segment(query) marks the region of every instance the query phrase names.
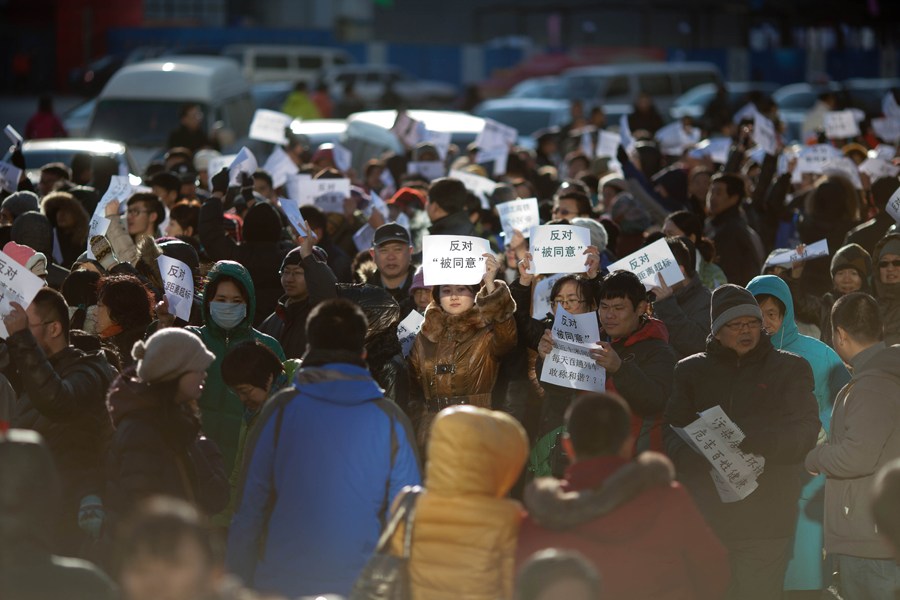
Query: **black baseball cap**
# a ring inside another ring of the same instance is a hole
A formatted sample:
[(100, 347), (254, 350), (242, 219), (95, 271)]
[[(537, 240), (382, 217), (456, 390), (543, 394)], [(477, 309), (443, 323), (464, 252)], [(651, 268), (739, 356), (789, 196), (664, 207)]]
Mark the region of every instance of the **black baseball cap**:
[(376, 247), (386, 242), (395, 241), (403, 242), (407, 245), (411, 245), (411, 241), (409, 233), (404, 227), (396, 223), (388, 223), (379, 227), (376, 231), (373, 240), (373, 246)]

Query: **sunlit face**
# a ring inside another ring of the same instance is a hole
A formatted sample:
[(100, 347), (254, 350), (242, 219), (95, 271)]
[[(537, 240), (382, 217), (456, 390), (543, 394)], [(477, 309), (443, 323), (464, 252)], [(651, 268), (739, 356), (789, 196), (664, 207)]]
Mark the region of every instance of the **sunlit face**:
[(389, 241), (381, 244), (373, 249), (372, 254), (376, 265), (380, 273), (385, 276), (390, 278), (397, 277), (405, 273), (409, 269), (412, 253), (412, 247), (405, 243), (400, 241)]
[(207, 375), (206, 371), (190, 371), (180, 376), (178, 384), (177, 397), (180, 402), (184, 402), (195, 405), (202, 395)]
[[(248, 384), (241, 384), (233, 388), (242, 404), (247, 408), (252, 411), (258, 410), (263, 405), (267, 398), (268, 394), (268, 390)], [(271, 376), (269, 380), (271, 383)]]
[(878, 265), (880, 280), (882, 284), (890, 284), (900, 282), (900, 255), (890, 254), (883, 254), (879, 260)]
[(208, 559), (197, 541), (186, 535), (179, 544), (177, 549), (171, 556), (161, 557), (149, 552), (140, 552), (125, 565), (121, 574), (120, 582), (125, 600), (193, 600), (212, 597), (219, 575)]
[(599, 318), (604, 331), (613, 339), (625, 337), (637, 330), (640, 324), (640, 317), (646, 311), (647, 305), (646, 301), (641, 301), (637, 307), (633, 306), (629, 298), (608, 298), (600, 300), (598, 311)]
[(762, 328), (762, 320), (751, 317), (740, 317), (730, 321), (720, 328), (714, 337), (725, 347), (734, 350), (739, 356), (743, 356), (755, 348), (758, 344), (761, 336)]
[(570, 220), (579, 216), (578, 209), (578, 204), (576, 200), (568, 198), (555, 200), (552, 212), (553, 219), (563, 219)]
[(854, 268), (845, 268), (837, 270), (833, 277), (834, 289), (843, 294), (846, 294), (858, 291), (862, 288), (862, 279), (858, 271)]
[(145, 203), (139, 201), (134, 203), (127, 208), (126, 217), (128, 232), (131, 236), (145, 234), (152, 235), (156, 224), (156, 220), (157, 216), (155, 212), (149, 210)]
[(460, 285), (442, 285), (440, 291), (440, 304), (442, 309), (447, 313), (451, 315), (458, 315), (470, 309), (474, 306), (475, 298), (475, 294), (468, 286)]
[(591, 308), (585, 298), (583, 298), (576, 282), (572, 281), (568, 281), (560, 287), (559, 293), (552, 300), (552, 307), (554, 315), (557, 307), (561, 307), (571, 314), (583, 314), (589, 312)]
[(223, 280), (217, 285), (215, 294), (212, 300), (214, 302), (239, 303), (244, 303), (244, 299), (238, 286), (233, 281), (227, 280)]
[(771, 336), (781, 329), (784, 319), (784, 315), (781, 311), (781, 308), (773, 298), (766, 298), (759, 304), (763, 317), (762, 324), (766, 332)]
[(308, 293), (305, 277), (305, 272), (302, 266), (298, 265), (286, 265), (282, 271), (281, 276), (281, 283), (285, 293), (291, 300), (301, 300), (307, 297)]
[(710, 215), (715, 216), (723, 212), (727, 209), (736, 204), (737, 200), (733, 197), (729, 197), (727, 193), (727, 185), (723, 182), (718, 181), (711, 184), (709, 190), (707, 197), (707, 209)]

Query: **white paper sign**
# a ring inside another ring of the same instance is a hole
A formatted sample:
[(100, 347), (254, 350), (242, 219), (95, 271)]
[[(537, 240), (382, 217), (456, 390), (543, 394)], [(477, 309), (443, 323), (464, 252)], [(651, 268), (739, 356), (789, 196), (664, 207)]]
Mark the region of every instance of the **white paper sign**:
[(766, 263), (770, 265), (789, 265), (795, 262), (804, 262), (818, 257), (828, 256), (829, 252), (827, 243), (827, 239), (823, 239), (806, 246), (803, 253), (798, 253), (796, 249), (773, 257)]
[(595, 155), (595, 146), (593, 140), (591, 131), (584, 131), (581, 135), (580, 151), (589, 158), (593, 158)]
[(261, 108), (256, 110), (250, 128), (248, 138), (281, 145), (288, 143), (285, 134), (285, 129), (290, 126), (294, 118), (289, 115), (276, 111)]
[(193, 301), (194, 283), (192, 273), (189, 266), (183, 262), (164, 255), (157, 257), (158, 266), (163, 280), (165, 295), (169, 305), (169, 313), (185, 321), (189, 321)]
[(858, 136), (860, 132), (854, 113), (849, 110), (844, 110), (840, 111), (829, 111), (824, 114), (824, 126), (827, 139), (839, 139), (850, 138)]
[(900, 119), (900, 107), (897, 102), (895, 97), (893, 91), (888, 91), (883, 98), (882, 105), (883, 112), (886, 117), (893, 119)]
[(489, 201), (498, 184), (492, 180), (475, 174), (459, 170), (450, 170), (449, 177), (460, 180), (469, 191), (480, 197), (482, 204), (482, 208), (489, 209), (490, 205)]
[(622, 143), (623, 139), (621, 135), (608, 131), (602, 130), (598, 132), (598, 137), (596, 149), (596, 157), (617, 157), (618, 148)]
[(886, 206), (886, 210), (895, 220), (900, 225), (900, 188), (898, 188), (891, 197), (888, 202)]
[(19, 147), (23, 142), (23, 138), (15, 128), (8, 124), (5, 128), (4, 132), (14, 146)]
[(714, 163), (724, 164), (727, 162), (731, 144), (730, 138), (724, 137), (717, 137), (707, 139), (702, 141), (689, 153), (691, 157), (698, 158), (710, 158)]
[(508, 160), (509, 148), (498, 147), (487, 150), (479, 150), (475, 158), (476, 163), (480, 164), (493, 163), (492, 175), (498, 177), (505, 174)]
[(95, 260), (96, 258), (91, 246), (91, 239), (96, 236), (105, 236), (111, 223), (110, 219), (95, 213), (90, 222), (89, 229), (89, 233), (87, 239), (87, 254), (89, 259)]
[(489, 242), (483, 238), (473, 236), (451, 235), (425, 235), (423, 239), (423, 264), (424, 285), (431, 286), (448, 284), (459, 285), (474, 285), (481, 281), (485, 273), (485, 253), (491, 253)]
[(757, 478), (764, 472), (765, 460), (762, 456), (742, 453), (738, 448), (745, 435), (718, 405), (699, 414), (699, 418), (683, 428), (673, 427), (674, 431), (693, 449), (704, 457), (713, 467), (711, 474), (722, 501), (727, 503), (742, 500), (750, 495), (758, 487)]
[(403, 357), (407, 358), (411, 351), (412, 347), (424, 321), (424, 316), (414, 309), (410, 314), (399, 323), (397, 327), (397, 333), (401, 346)]
[(759, 113), (756, 113), (754, 120), (753, 137), (754, 141), (766, 154), (774, 156), (777, 155), (777, 137), (774, 125), (772, 121)]
[(283, 150), (281, 146), (276, 146), (263, 165), (263, 169), (272, 177), (273, 183), (273, 188), (277, 189), (285, 184), (289, 176), (297, 173), (297, 167), (288, 154)]
[(441, 159), (445, 161), (451, 141), (451, 133), (428, 130), (425, 129), (422, 136), (422, 141), (434, 145), (438, 152)]
[(17, 167), (9, 163), (0, 160), (0, 188), (11, 193), (17, 192), (18, 184), (22, 171)]
[(420, 175), (430, 181), (446, 176), (446, 167), (442, 161), (414, 161), (407, 164), (407, 173)]
[[(11, 312), (10, 302), (18, 302), (26, 311), (39, 290), (44, 287), (45, 281), (27, 269), (8, 255), (0, 251), (0, 316), (5, 316)], [(5, 339), (9, 336), (3, 321), (0, 317), (0, 338)]]
[(862, 185), (857, 165), (851, 158), (843, 156), (838, 156), (827, 161), (822, 167), (822, 173), (828, 175), (836, 174), (847, 178), (853, 185), (855, 189), (862, 190)]
[(880, 158), (868, 158), (859, 165), (858, 170), (862, 173), (868, 174), (871, 182), (876, 181), (881, 178), (897, 177), (900, 172), (900, 167), (895, 166), (887, 160)]
[(302, 187), (303, 183), (312, 180), (312, 176), (308, 174), (293, 174), (288, 176), (285, 185), (285, 189), (288, 195), (288, 197), (296, 201), (301, 205), (310, 203), (308, 198), (305, 198), (302, 193)]
[(548, 313), (551, 313), (551, 303), (552, 301), (551, 294), (553, 286), (557, 280), (565, 276), (565, 273), (560, 273), (547, 276), (535, 283), (532, 294), (532, 310), (531, 315), (533, 319), (540, 320), (544, 319)]
[(215, 156), (210, 158), (207, 167), (209, 189), (212, 190), (212, 180), (213, 176), (219, 173), (224, 168), (226, 168), (237, 158), (238, 154), (228, 154), (230, 155)]
[(514, 128), (498, 122), (492, 119), (486, 117), (484, 127), (475, 140), (475, 145), (482, 151), (489, 151), (501, 148), (508, 151), (509, 147), (515, 144), (518, 138), (518, 131)]
[(372, 209), (379, 211), (385, 219), (385, 220), (389, 219), (389, 208), (388, 206), (377, 192), (374, 189), (369, 192), (371, 200)]
[(353, 234), (352, 238), (358, 252), (359, 251), (368, 250), (372, 248), (375, 234), (375, 229), (368, 223), (366, 223)]
[(242, 147), (238, 154), (229, 166), (230, 182), (231, 185), (239, 185), (241, 180), (240, 174), (243, 173), (250, 175), (257, 170), (258, 166), (257, 160), (251, 151), (246, 147)]
[(502, 228), (508, 242), (513, 237), (513, 228), (521, 231), (525, 237), (530, 237), (530, 228), (540, 225), (540, 221), (537, 198), (527, 198), (508, 201), (496, 205)]
[(879, 139), (892, 144), (897, 142), (900, 137), (900, 119), (884, 118), (876, 118), (871, 120), (871, 124), (874, 132)]
[(350, 197), (350, 180), (345, 178), (339, 179), (319, 179), (299, 180), (299, 204), (313, 204), (324, 212), (338, 213), (343, 214), (345, 200)]
[(627, 114), (623, 114), (620, 119), (619, 124), (619, 134), (621, 138), (621, 144), (627, 151), (631, 151), (634, 146), (634, 140), (630, 128)]
[(683, 154), (684, 150), (700, 141), (701, 133), (698, 128), (691, 127), (687, 131), (683, 122), (678, 120), (663, 127), (656, 132), (654, 137), (659, 144), (662, 152), (667, 155), (672, 156), (679, 156)]
[(127, 200), (136, 192), (135, 187), (131, 184), (128, 176), (120, 176), (116, 175), (111, 177), (109, 186), (97, 205), (94, 212), (94, 216), (104, 217), (106, 208), (109, 203), (115, 201), (119, 201), (119, 214), (124, 213)]
[(302, 237), (307, 237), (303, 230), (305, 223), (300, 211), (298, 202), (293, 199), (279, 197), (279, 203), (281, 207), (295, 231)]
[(733, 117), (733, 123), (738, 124), (744, 120), (754, 120), (756, 115), (758, 114), (758, 110), (755, 104), (750, 101), (738, 110)]
[(811, 146), (805, 146), (801, 148), (798, 158), (797, 166), (794, 171), (801, 174), (806, 173), (822, 173), (822, 169), (826, 163), (830, 160), (841, 156), (840, 151), (828, 144), (818, 144)]
[(623, 270), (635, 273), (647, 289), (660, 285), (659, 284), (659, 275), (664, 278), (667, 286), (671, 286), (683, 280), (684, 277), (665, 239), (661, 238), (651, 244), (610, 265), (607, 270), (611, 273), (617, 270)]
[[(896, 154), (896, 146), (887, 144), (879, 144), (874, 149), (875, 153), (875, 157), (887, 161), (891, 161), (895, 158)], [(869, 155), (871, 158), (871, 150)]]
[(590, 245), (590, 230), (585, 227), (569, 225), (544, 225), (532, 227), (530, 235), (530, 250), (533, 257), (534, 274), (551, 273), (583, 273), (587, 271), (585, 251)]
[(395, 122), (391, 130), (401, 142), (408, 148), (414, 147), (420, 140), (423, 127), (421, 123), (411, 117), (404, 111), (398, 111)]
[(338, 170), (345, 173), (350, 170), (352, 163), (352, 151), (338, 143), (334, 143), (332, 150), (332, 154), (334, 163)]
[(606, 372), (604, 368), (598, 365), (590, 355), (590, 350), (596, 347), (596, 343), (599, 339), (599, 328), (596, 315), (593, 311), (580, 315), (572, 315), (563, 308), (558, 306), (552, 330), (554, 347), (544, 360), (540, 381), (568, 388), (600, 392), (605, 389)]
[(396, 183), (390, 169), (384, 167), (380, 176), (380, 180), (384, 186), (382, 193), (384, 197), (390, 198), (397, 190)]

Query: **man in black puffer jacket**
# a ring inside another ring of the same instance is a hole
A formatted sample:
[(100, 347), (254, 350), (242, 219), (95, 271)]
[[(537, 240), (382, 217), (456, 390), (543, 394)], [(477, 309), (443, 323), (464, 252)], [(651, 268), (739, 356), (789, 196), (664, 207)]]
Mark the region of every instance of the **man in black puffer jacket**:
[(57, 527), (60, 551), (72, 554), (78, 551), (83, 536), (78, 527), (96, 538), (99, 534), (103, 514), (101, 494), (104, 486), (103, 472), (105, 455), (112, 431), (105, 404), (106, 391), (116, 373), (101, 353), (87, 354), (69, 345), (69, 325), (68, 308), (61, 294), (45, 287), (40, 290), (26, 312), (17, 303), (3, 321), (8, 331), (7, 345), (11, 362), (18, 372), (19, 392), (13, 426), (38, 431), (44, 438), (59, 468), (63, 487), (63, 505)]
[(757, 480), (758, 488), (742, 500), (727, 502), (721, 499), (710, 473), (710, 463), (686, 443), (669, 427), (664, 428), (666, 451), (676, 465), (679, 478), (692, 494), (701, 512), (729, 550), (732, 574), (728, 600), (780, 600), (794, 531), (806, 453), (815, 446), (820, 426), (812, 372), (808, 363), (798, 356), (775, 349), (762, 330), (762, 315), (756, 300), (746, 289), (727, 283), (714, 291), (711, 306), (711, 335), (708, 339), (706, 352), (685, 358), (676, 366), (674, 387), (665, 412), (665, 424), (681, 428), (695, 421), (698, 413), (719, 405), (746, 436), (740, 446), (741, 451), (762, 456), (765, 460), (764, 471)]

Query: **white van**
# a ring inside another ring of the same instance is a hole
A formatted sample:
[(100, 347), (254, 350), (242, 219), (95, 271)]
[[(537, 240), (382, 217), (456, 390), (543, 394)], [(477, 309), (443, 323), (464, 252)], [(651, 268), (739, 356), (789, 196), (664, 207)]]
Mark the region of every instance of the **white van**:
[(698, 85), (709, 83), (717, 84), (722, 81), (721, 74), (715, 64), (698, 62), (669, 63), (665, 62), (640, 63), (576, 67), (565, 70), (561, 75), (561, 82), (569, 99), (580, 99), (587, 103), (608, 106), (632, 106), (642, 91), (650, 95), (661, 114), (666, 115), (670, 107), (681, 94)]
[(353, 63), (353, 58), (349, 53), (341, 49), (310, 46), (280, 45), (231, 45), (224, 48), (223, 55), (235, 60), (240, 64), (245, 78), (251, 82), (282, 81), (303, 81), (312, 86), (322, 70)]
[(133, 152), (142, 168), (159, 149), (165, 150), (169, 134), (179, 127), (179, 117), (182, 107), (187, 104), (198, 104), (204, 115), (204, 127), (207, 132), (215, 130), (223, 150), (246, 136), (255, 110), (249, 84), (243, 77), (237, 64), (232, 59), (204, 56), (181, 56), (168, 59), (156, 59), (123, 67), (112, 76), (99, 95), (87, 132), (87, 137), (113, 139), (125, 142)]

